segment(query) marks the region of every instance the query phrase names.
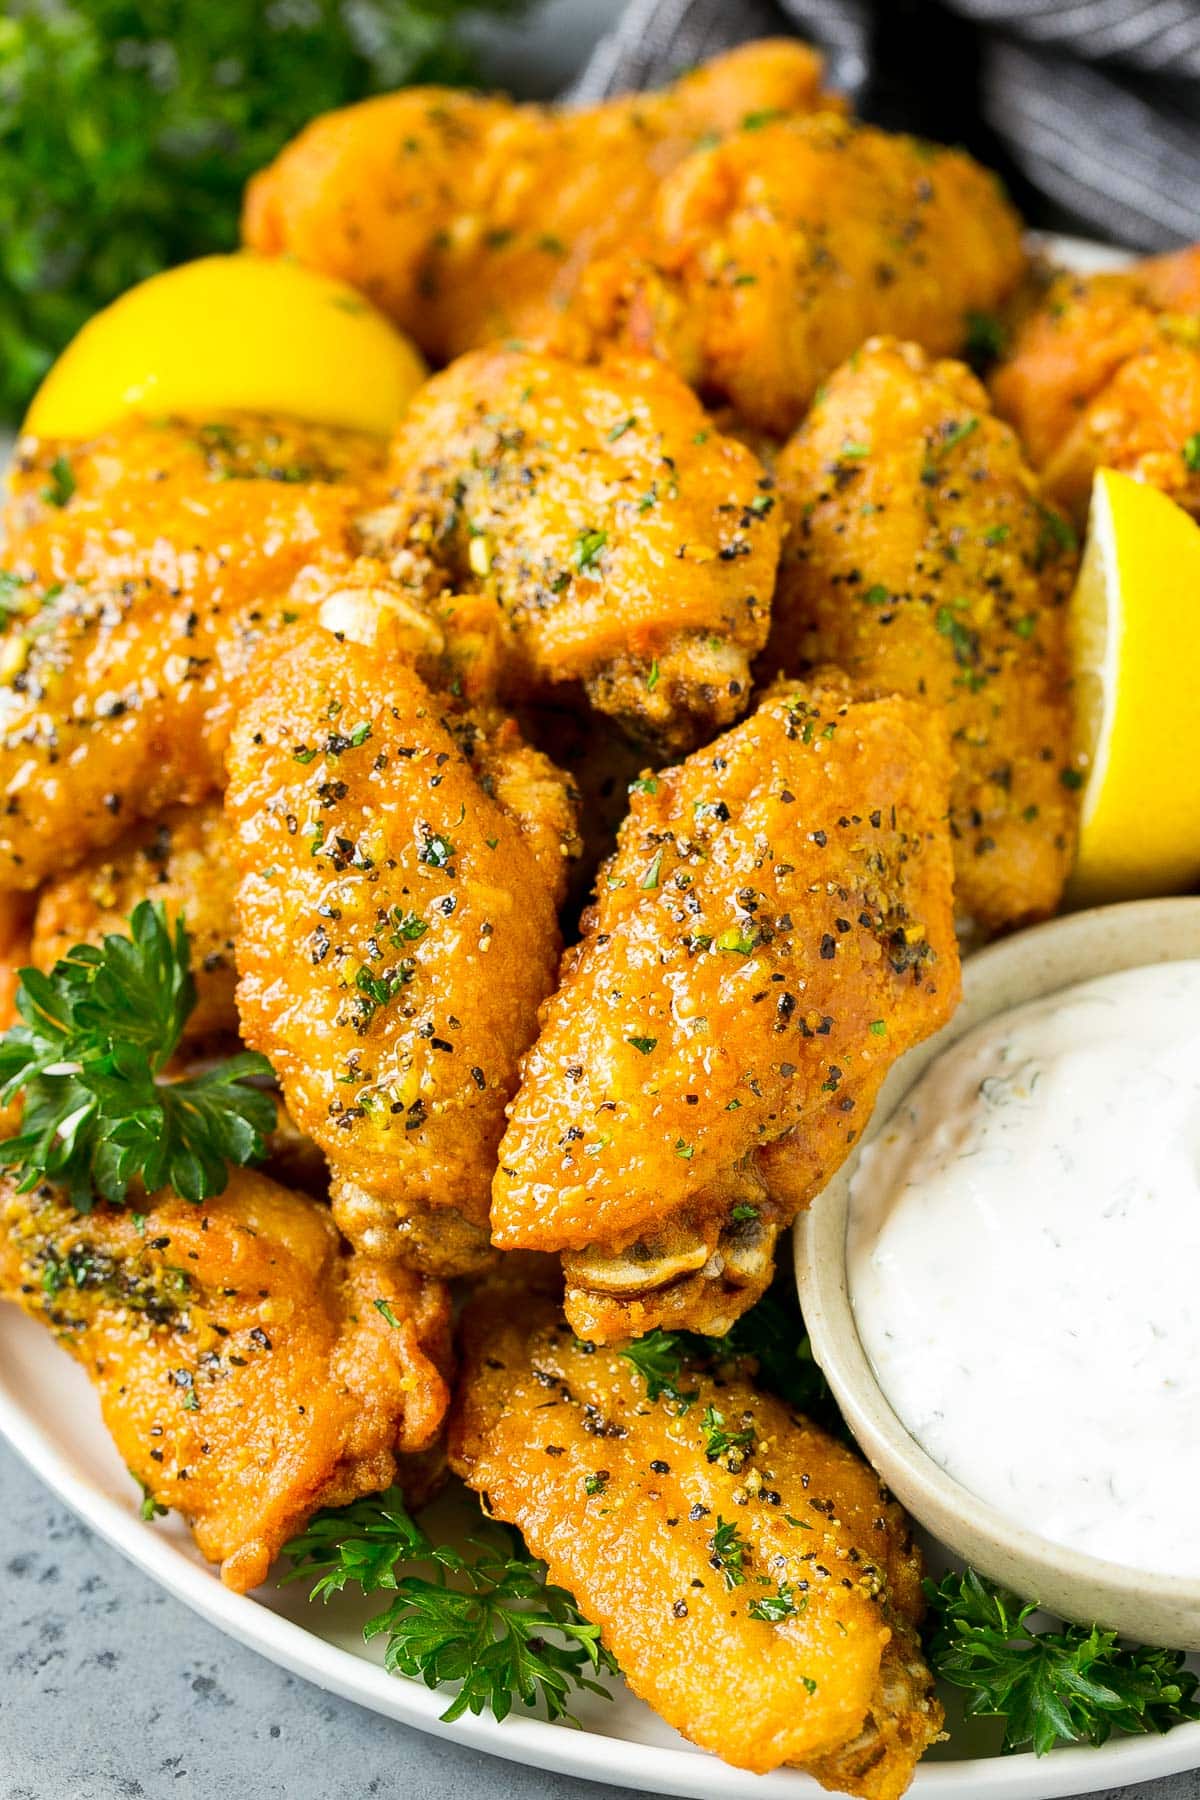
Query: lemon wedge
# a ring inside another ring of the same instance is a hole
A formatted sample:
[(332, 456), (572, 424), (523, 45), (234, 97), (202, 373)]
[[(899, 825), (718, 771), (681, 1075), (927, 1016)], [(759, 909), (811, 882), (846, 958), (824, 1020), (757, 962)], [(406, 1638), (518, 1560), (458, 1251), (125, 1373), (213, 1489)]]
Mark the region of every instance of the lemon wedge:
[(243, 253), (207, 257), (159, 274), (136, 286), (88, 322), (55, 363), (33, 400), (24, 429), (41, 437), (86, 438), (131, 414), (203, 416), (222, 410), (248, 410), (286, 415), (315, 423), (386, 433), (394, 426), (427, 371), (416, 348), (350, 286), (289, 261)]
[(1067, 896), (1076, 905), (1188, 891), (1200, 884), (1200, 526), (1162, 492), (1112, 470), (1100, 470), (1094, 480), (1087, 543), (1069, 614), (1076, 716), (1073, 767), (1083, 770), (1078, 858)]

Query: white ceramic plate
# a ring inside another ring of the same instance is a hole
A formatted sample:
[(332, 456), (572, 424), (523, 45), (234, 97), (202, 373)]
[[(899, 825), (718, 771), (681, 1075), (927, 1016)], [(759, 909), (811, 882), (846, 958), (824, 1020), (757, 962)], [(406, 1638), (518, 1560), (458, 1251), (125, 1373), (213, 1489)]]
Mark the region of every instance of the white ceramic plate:
[[(364, 1607), (341, 1595), (327, 1606), (309, 1604), (302, 1586), (263, 1588), (254, 1598), (232, 1594), (198, 1555), (183, 1524), (174, 1517), (147, 1526), (139, 1517), (140, 1497), (101, 1423), (96, 1398), (84, 1373), (36, 1322), (9, 1306), (0, 1307), (0, 1434), (80, 1518), (167, 1590), (237, 1640), (320, 1687), (408, 1724), (516, 1762), (635, 1789), (704, 1800), (815, 1800), (825, 1791), (807, 1776), (785, 1771), (758, 1777), (730, 1767), (688, 1745), (618, 1683), (611, 1701), (585, 1695), (576, 1707), (583, 1730), (534, 1718), (463, 1718), (448, 1726), (438, 1720), (448, 1698), (406, 1678), (389, 1676), (360, 1636)], [(1200, 1767), (1200, 1724), (1182, 1725), (1164, 1737), (1120, 1739), (1100, 1749), (1063, 1749), (1039, 1760), (1030, 1755), (1001, 1757), (989, 1729), (958, 1725), (951, 1741), (923, 1762), (910, 1791), (915, 1800), (1058, 1800)], [(1072, 240), (1049, 240), (1047, 248), (1084, 272), (1121, 262), (1117, 252)]]

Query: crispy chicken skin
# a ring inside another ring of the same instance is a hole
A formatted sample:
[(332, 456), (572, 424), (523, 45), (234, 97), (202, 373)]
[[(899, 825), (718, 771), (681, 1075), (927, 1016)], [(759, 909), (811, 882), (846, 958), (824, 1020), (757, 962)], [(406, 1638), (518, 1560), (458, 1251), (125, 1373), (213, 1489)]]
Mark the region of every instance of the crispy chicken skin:
[(563, 779), (544, 757), (524, 745), (513, 723), (434, 696), (406, 666), (310, 625), (297, 625), (252, 672), (231, 747), (226, 801), (238, 879), (238, 1002), (246, 1043), (270, 1057), (296, 1125), (320, 1146), (331, 1165), (334, 1216), (351, 1241), (372, 1255), (395, 1255), (435, 1274), (462, 1273), (488, 1260), (489, 1187), (519, 1058), (535, 1035), (537, 1007), (553, 984), (559, 941), (556, 913), (574, 840), (573, 800)]
[(781, 686), (736, 729), (634, 791), (613, 859), (601, 872), (580, 943), (565, 954), (559, 988), (542, 1010), (540, 1035), (524, 1061), (493, 1188), (492, 1237), (499, 1247), (566, 1251), (567, 1315), (580, 1336), (604, 1343), (664, 1325), (722, 1334), (768, 1284), (775, 1237), (838, 1167), (867, 1121), (881, 1080), (897, 1056), (946, 1021), (959, 995), (947, 813), (948, 756), (937, 716), (905, 699), (858, 700), (832, 679), (830, 686)]
[(175, 808), (157, 820), (140, 825), (110, 850), (94, 853), (70, 873), (47, 882), (38, 896), (33, 924), (32, 963), (47, 971), (79, 943), (99, 944), (107, 933), (127, 934), (129, 916), (140, 900), (162, 901), (171, 925), (182, 914), (191, 942), (191, 964), (198, 1000), (184, 1030), (191, 1042), (236, 1032), (234, 925), (234, 875), (230, 859), (229, 832), (219, 802), (210, 801), (196, 808)]
[(548, 329), (590, 257), (615, 250), (645, 219), (659, 181), (706, 133), (733, 130), (746, 115), (810, 109), (820, 101), (820, 58), (798, 42), (767, 40), (720, 57), (661, 93), (630, 95), (584, 111), (557, 110), (437, 88), (412, 88), (315, 119), (249, 187), (244, 217), (244, 240), (259, 252), (291, 254), (308, 266), (339, 275), (365, 292), (439, 362), (495, 338), (539, 335)]
[(445, 1288), (392, 1262), (367, 1261), (346, 1253), (326, 1208), (250, 1171), (234, 1169), (224, 1195), (195, 1206), (166, 1193), (147, 1203), (145, 1214), (103, 1206), (84, 1216), (51, 1187), (18, 1196), (8, 1178), (0, 1186), (0, 1293), (43, 1320), (87, 1369), (99, 1392), (103, 1416), (125, 1463), (155, 1501), (186, 1516), (202, 1552), (238, 1592), (261, 1584), (277, 1551), (317, 1507), (346, 1503), (404, 1476), (396, 1457), (428, 1447), (439, 1429), (448, 1399), (449, 1299)]
[(1087, 277), (1058, 273), (1018, 327), (1009, 355), (993, 374), (992, 388), (998, 410), (1015, 425), (1049, 493), (1081, 522), (1086, 515), (1093, 473), (1099, 465), (1116, 468), (1157, 486), (1200, 515), (1200, 457), (1185, 448), (1200, 432), (1200, 246), (1192, 246), (1118, 272)]
[(574, 318), (565, 321), (565, 342), (578, 350), (598, 338), (662, 356), (711, 402), (729, 402), (747, 425), (783, 436), (796, 426), (825, 376), (867, 336), (885, 330), (917, 339), (933, 353), (951, 353), (963, 345), (971, 312), (992, 309), (1015, 287), (1025, 266), (1018, 220), (991, 175), (965, 155), (827, 115), (769, 121), (688, 158), (662, 186), (644, 238), (588, 273)]
[(750, 660), (765, 640), (781, 535), (768, 478), (752, 452), (717, 431), (682, 381), (653, 360), (617, 357), (590, 368), (539, 353), (494, 348), (464, 356), (422, 388), (396, 435), (391, 462), (395, 498), (374, 523), (377, 534), (407, 554), (422, 548), (455, 592), (479, 590), (495, 599), (505, 615), (510, 639), (506, 684), (513, 697), (544, 696), (562, 683), (582, 682), (594, 707), (617, 717), (632, 731), (685, 749), (739, 716), (748, 701)]
[[(632, 1688), (689, 1739), (737, 1766), (764, 1772), (785, 1763), (802, 1766), (828, 1788), (880, 1800), (903, 1794), (919, 1757), (940, 1731), (942, 1716), (915, 1630), (921, 1615), (921, 1562), (904, 1517), (865, 1462), (734, 1372), (720, 1380), (698, 1368), (686, 1375), (692, 1406), (647, 1401), (644, 1383), (624, 1356), (578, 1344), (554, 1302), (503, 1285), (467, 1308), (461, 1374), (450, 1432), (450, 1464), (482, 1497), (489, 1514), (515, 1525), (601, 1633)], [(719, 1411), (739, 1446), (710, 1462), (704, 1421), (709, 1406)], [(751, 1606), (788, 1595), (797, 1611), (779, 1622), (754, 1617)]]
[(287, 590), (298, 571), (320, 551), (344, 548), (355, 512), (378, 497), (383, 451), (374, 440), (324, 428), (243, 416), (203, 425), (132, 420), (85, 444), (20, 441), (5, 521), (7, 567), (32, 579), (26, 601), (0, 639), (0, 889), (31, 888), (89, 852), (111, 846), (135, 823), (178, 803), (195, 803), (219, 786), (238, 679), (257, 645), (285, 622)]
[(838, 370), (777, 463), (780, 502), (790, 528), (775, 599), (765, 671), (793, 674), (830, 661), (868, 684), (922, 699), (944, 711), (955, 765), (951, 809), (957, 908), (980, 927), (993, 932), (1050, 914), (1059, 902), (1074, 844), (1074, 805), (1061, 777), (1070, 755), (1064, 607), (1077, 565), (1071, 531), (1043, 502), (1013, 432), (991, 414), (983, 388), (962, 364), (930, 361), (912, 345), (876, 339)]

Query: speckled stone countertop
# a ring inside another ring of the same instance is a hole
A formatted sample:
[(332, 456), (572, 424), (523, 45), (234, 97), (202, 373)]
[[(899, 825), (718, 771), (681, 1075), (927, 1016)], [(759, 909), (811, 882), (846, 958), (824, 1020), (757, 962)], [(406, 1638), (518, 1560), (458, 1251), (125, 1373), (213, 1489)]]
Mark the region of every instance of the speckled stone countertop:
[[(0, 1446), (0, 1800), (330, 1800), (427, 1800), (452, 1793), (480, 1800), (635, 1800), (631, 1792), (519, 1767), (416, 1732), (316, 1689), (228, 1639), (157, 1587), (63, 1509), (11, 1452)], [(1200, 1772), (1120, 1791), (1127, 1800), (1200, 1800)]]

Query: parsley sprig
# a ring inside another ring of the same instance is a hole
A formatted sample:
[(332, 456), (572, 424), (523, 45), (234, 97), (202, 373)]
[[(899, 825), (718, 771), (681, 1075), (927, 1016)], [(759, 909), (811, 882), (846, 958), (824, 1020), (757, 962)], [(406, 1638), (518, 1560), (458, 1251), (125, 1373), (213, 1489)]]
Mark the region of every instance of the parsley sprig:
[(169, 1083), (159, 1079), (176, 1051), (195, 1000), (188, 935), (181, 919), (171, 932), (162, 905), (142, 901), (131, 914), (129, 936), (107, 935), (100, 946), (78, 945), (47, 974), (32, 968), (21, 969), (16, 1005), (23, 1022), (0, 1038), (0, 1103), (24, 1094), (22, 1130), (0, 1144), (0, 1162), (16, 1169), (21, 1193), (45, 1179), (64, 1185), (79, 1211), (90, 1211), (96, 1197), (120, 1204), (136, 1179), (149, 1194), (169, 1185), (184, 1199), (199, 1202), (225, 1190), (229, 1164), (243, 1165), (261, 1156), (276, 1115), (270, 1095), (246, 1084), (248, 1078), (271, 1074), (266, 1058), (245, 1051), (191, 1078)]
[(1118, 1643), (1116, 1632), (1067, 1624), (1058, 1630), (1038, 1631), (1028, 1621), (1037, 1608), (970, 1570), (947, 1575), (940, 1584), (925, 1582), (934, 1627), (929, 1646), (930, 1664), (942, 1679), (969, 1692), (968, 1714), (1002, 1716), (1006, 1752), (1030, 1746), (1041, 1756), (1060, 1742), (1101, 1745), (1114, 1733), (1160, 1733), (1181, 1722), (1200, 1719), (1197, 1677), (1184, 1668), (1182, 1652)]
[[(567, 1702), (573, 1689), (608, 1694), (590, 1675), (616, 1666), (600, 1642), (599, 1628), (585, 1621), (567, 1590), (545, 1582), (544, 1566), (524, 1550), (472, 1539), (472, 1556), (433, 1542), (407, 1513), (400, 1488), (395, 1487), (340, 1509), (318, 1512), (304, 1532), (285, 1547), (294, 1567), (285, 1580), (313, 1580), (310, 1598), (326, 1598), (352, 1584), (368, 1595), (382, 1591), (395, 1597), (363, 1627), (367, 1640), (386, 1635), (385, 1665), (390, 1672), (420, 1678), (430, 1689), (449, 1681), (461, 1685), (442, 1718), (445, 1722), (487, 1710), (502, 1721), (517, 1702), (532, 1710), (541, 1702), (549, 1719), (572, 1719)], [(434, 1566), (434, 1579), (406, 1571), (411, 1564)]]

